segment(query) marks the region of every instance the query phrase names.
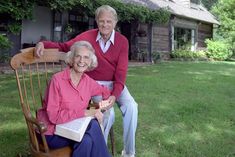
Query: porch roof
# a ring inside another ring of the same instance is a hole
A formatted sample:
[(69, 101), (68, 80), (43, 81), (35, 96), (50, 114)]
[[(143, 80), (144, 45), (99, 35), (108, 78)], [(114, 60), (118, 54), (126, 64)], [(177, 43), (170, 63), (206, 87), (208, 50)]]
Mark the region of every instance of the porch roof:
[(183, 3), (178, 0), (121, 0), (125, 3), (129, 3), (141, 5), (145, 6), (151, 9), (167, 8), (171, 13), (171, 14), (179, 16), (196, 20), (205, 22), (219, 25), (219, 23), (216, 19), (206, 8), (201, 5), (193, 4), (195, 3), (190, 3), (190, 7), (187, 7), (182, 4)]

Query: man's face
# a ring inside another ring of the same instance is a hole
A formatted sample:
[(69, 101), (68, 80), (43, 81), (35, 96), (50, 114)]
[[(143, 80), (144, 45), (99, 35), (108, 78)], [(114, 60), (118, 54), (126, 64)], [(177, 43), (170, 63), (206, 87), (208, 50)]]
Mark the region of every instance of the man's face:
[(113, 16), (112, 13), (111, 13), (107, 11), (104, 11), (100, 13), (98, 18), (97, 21), (98, 28), (100, 32), (102, 37), (105, 39), (109, 39), (109, 36), (110, 38), (112, 32), (116, 25), (116, 21), (115, 21)]

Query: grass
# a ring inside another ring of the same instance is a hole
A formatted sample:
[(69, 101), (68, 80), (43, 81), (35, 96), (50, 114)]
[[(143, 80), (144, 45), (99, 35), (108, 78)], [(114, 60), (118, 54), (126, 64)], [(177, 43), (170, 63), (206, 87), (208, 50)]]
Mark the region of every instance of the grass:
[[(135, 99), (138, 103), (139, 115), (136, 142), (137, 157), (228, 157), (235, 156), (235, 83), (235, 62), (164, 62), (155, 65), (129, 68), (127, 83), (128, 88)], [(0, 75), (0, 110), (0, 118), (1, 122), (0, 129), (0, 157), (7, 157), (16, 156), (17, 153), (27, 154), (27, 134), (23, 117), (19, 106), (18, 95), (14, 78), (12, 75)], [(117, 107), (115, 108), (116, 116), (116, 121), (114, 126), (116, 145), (116, 156), (120, 156), (121, 151), (123, 147), (122, 140), (122, 122), (120, 113)]]

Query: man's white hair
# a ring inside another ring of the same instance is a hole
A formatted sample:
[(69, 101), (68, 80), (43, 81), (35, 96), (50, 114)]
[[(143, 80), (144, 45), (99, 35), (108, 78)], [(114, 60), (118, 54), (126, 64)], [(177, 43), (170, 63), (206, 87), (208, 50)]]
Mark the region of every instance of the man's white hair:
[(95, 12), (95, 18), (97, 23), (98, 21), (96, 20), (98, 20), (100, 13), (104, 12), (105, 11), (106, 11), (110, 12), (113, 16), (113, 19), (117, 24), (118, 20), (117, 13), (115, 9), (108, 5), (103, 5), (99, 7), (98, 7)]

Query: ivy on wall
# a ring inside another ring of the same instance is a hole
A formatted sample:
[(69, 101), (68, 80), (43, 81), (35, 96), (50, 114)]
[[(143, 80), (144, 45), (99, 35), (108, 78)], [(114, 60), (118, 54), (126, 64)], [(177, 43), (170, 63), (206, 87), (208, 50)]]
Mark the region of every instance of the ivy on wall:
[[(51, 8), (55, 9), (64, 10), (71, 9), (75, 6), (77, 6), (83, 8), (86, 13), (90, 15), (94, 15), (94, 13), (97, 7), (101, 6), (106, 4), (111, 6), (117, 11), (119, 18), (120, 21), (130, 21), (135, 20), (146, 23), (165, 23), (169, 20), (170, 14), (166, 9), (164, 9), (152, 10), (146, 7), (134, 4), (128, 4), (124, 3), (120, 0), (82, 0), (78, 1), (74, 0), (68, 0), (67, 2), (63, 2), (63, 0), (56, 0), (52, 5), (51, 3)], [(64, 5), (60, 4), (64, 3)]]
[(0, 13), (8, 13), (11, 17), (13, 19), (9, 26), (8, 31), (15, 33), (21, 29), (16, 25), (21, 25), (20, 22), (23, 19), (32, 19), (33, 8), (37, 5), (41, 5), (49, 7), (53, 10), (70, 10), (77, 7), (82, 9), (89, 15), (94, 15), (95, 9), (102, 5), (107, 4), (115, 8), (118, 14), (120, 21), (130, 21), (135, 20), (146, 23), (165, 23), (169, 20), (170, 14), (166, 9), (151, 10), (148, 8), (143, 6), (132, 4), (128, 4), (124, 3), (120, 0), (65, 0), (44, 0), (43, 2), (40, 0), (23, 0), (19, 1), (15, 0), (7, 0), (0, 2)]
[(21, 20), (24, 19), (32, 19), (32, 15), (33, 9), (36, 3), (35, 4), (35, 0), (24, 0), (20, 1), (14, 0), (6, 0), (0, 2), (0, 14), (7, 14), (8, 16), (4, 18), (8, 18), (8, 22), (6, 26), (5, 26), (7, 31), (13, 33), (13, 34), (17, 34), (20, 32), (21, 28)]
[(32, 18), (32, 12), (34, 7), (36, 3), (35, 0), (24, 0), (20, 1), (14, 0), (5, 0), (0, 2), (0, 13), (8, 13), (11, 17), (12, 18), (17, 21), (20, 20), (24, 19), (28, 19)]

